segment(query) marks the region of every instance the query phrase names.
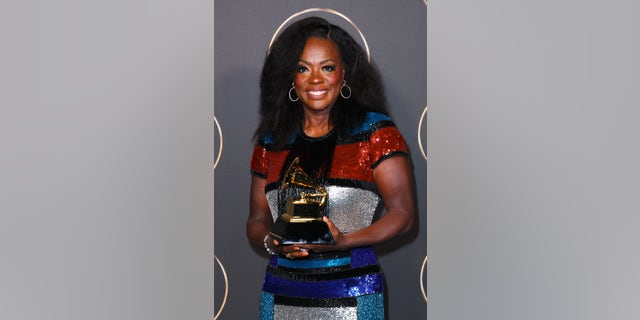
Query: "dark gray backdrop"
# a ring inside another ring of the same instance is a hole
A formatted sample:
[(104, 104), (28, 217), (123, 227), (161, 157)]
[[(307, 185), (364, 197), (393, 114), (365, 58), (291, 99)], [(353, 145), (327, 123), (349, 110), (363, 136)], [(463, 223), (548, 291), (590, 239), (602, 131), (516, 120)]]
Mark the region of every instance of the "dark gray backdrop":
[[(251, 319), (257, 317), (259, 293), (267, 260), (263, 252), (255, 252), (250, 248), (245, 235), (245, 223), (248, 212), (248, 194), (250, 178), (248, 168), (252, 147), (251, 138), (257, 119), (259, 74), (269, 42), (278, 26), (296, 12), (310, 8), (327, 8), (336, 10), (351, 18), (364, 34), (371, 51), (372, 60), (379, 68), (383, 77), (393, 117), (410, 145), (415, 171), (419, 208), (416, 234), (379, 249), (388, 287), (389, 315), (391, 319), (426, 319), (426, 304), (420, 288), (421, 281), (420, 276), (422, 264), (427, 253), (426, 232), (426, 164), (418, 143), (418, 130), (421, 115), (426, 105), (426, 7), (423, 1), (234, 1), (215, 1), (215, 77), (215, 115), (222, 133), (222, 148), (219, 162), (215, 170), (215, 253), (227, 275), (226, 281), (220, 265), (216, 265), (215, 280), (215, 304), (216, 312), (225, 303), (218, 319)], [(316, 13), (341, 25), (359, 39), (355, 30), (340, 17), (326, 13)], [(422, 141), (426, 140), (426, 124), (423, 124)], [(216, 137), (216, 152), (219, 152), (220, 137)], [(229, 293), (225, 297), (225, 286)]]

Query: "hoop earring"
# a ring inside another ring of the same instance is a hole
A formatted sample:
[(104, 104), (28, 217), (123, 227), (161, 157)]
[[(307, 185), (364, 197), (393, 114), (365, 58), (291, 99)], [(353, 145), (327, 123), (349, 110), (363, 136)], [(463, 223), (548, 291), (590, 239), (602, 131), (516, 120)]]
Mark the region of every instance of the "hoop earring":
[(290, 101), (295, 102), (299, 100), (299, 97), (296, 96), (296, 99), (292, 98), (292, 91), (296, 92), (295, 91), (295, 86), (293, 82), (292, 81), (292, 86), (289, 91), (288, 94), (288, 98), (289, 96)]
[[(344, 98), (344, 99), (348, 99), (351, 97), (352, 93), (351, 88), (346, 84), (346, 80), (343, 80), (343, 84), (340, 89), (340, 96)], [(344, 94), (343, 91), (344, 87), (345, 88), (348, 90), (348, 94)]]

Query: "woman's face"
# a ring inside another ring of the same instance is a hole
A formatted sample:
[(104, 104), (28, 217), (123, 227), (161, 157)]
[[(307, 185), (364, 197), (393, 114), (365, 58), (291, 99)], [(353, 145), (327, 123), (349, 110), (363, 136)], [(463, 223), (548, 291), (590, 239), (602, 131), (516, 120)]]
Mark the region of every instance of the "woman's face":
[(294, 77), (295, 91), (303, 105), (306, 113), (310, 112), (315, 114), (328, 113), (338, 98), (344, 77), (344, 67), (342, 63), (338, 49), (331, 40), (325, 38), (311, 37), (307, 41), (300, 57), (298, 65)]

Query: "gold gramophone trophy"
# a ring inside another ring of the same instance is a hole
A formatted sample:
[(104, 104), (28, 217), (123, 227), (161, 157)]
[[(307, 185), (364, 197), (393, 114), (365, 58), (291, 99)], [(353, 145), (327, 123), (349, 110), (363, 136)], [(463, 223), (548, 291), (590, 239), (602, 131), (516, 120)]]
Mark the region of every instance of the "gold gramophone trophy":
[(290, 165), (283, 178), (281, 189), (286, 194), (291, 187), (296, 187), (313, 191), (309, 192), (300, 192), (298, 196), (286, 198), (286, 212), (280, 215), (274, 223), (269, 233), (283, 244), (333, 244), (334, 240), (327, 223), (323, 221), (323, 217), (321, 211), (326, 203), (328, 194), (325, 188), (306, 174), (299, 166), (299, 158), (296, 157)]

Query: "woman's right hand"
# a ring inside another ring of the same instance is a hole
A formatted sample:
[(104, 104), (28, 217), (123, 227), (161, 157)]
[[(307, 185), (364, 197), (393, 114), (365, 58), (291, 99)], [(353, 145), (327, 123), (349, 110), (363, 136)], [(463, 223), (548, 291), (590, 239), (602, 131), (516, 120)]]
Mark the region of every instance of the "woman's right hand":
[(275, 252), (280, 255), (284, 256), (289, 259), (295, 259), (307, 257), (309, 253), (305, 250), (296, 245), (281, 245), (278, 240), (274, 239), (269, 235), (267, 238), (267, 244), (271, 250)]

